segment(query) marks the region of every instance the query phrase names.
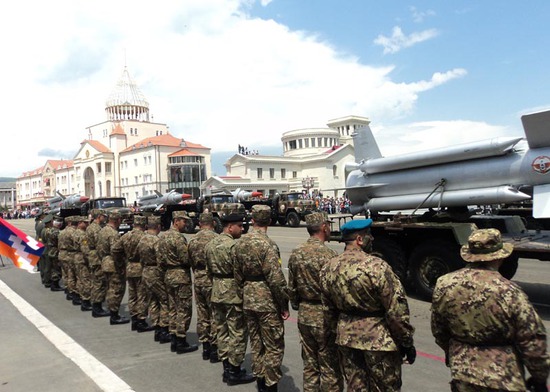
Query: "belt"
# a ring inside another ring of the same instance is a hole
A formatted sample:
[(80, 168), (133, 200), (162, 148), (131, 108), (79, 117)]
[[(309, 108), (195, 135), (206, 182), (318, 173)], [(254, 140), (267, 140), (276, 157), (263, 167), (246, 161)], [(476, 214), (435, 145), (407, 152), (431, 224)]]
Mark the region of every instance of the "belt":
[(312, 304), (321, 305), (322, 303), (322, 301), (318, 299), (304, 299), (300, 298), (300, 302)]
[(490, 347), (500, 347), (511, 346), (515, 345), (512, 342), (508, 341), (494, 341), (475, 343), (468, 342), (464, 341), (454, 338), (451, 339), (455, 340), (460, 343), (475, 347), (487, 348)]
[(266, 281), (265, 280), (265, 276), (263, 275), (246, 275), (245, 277), (245, 281), (254, 282)]
[(127, 260), (131, 263), (140, 263), (140, 260)]
[(225, 279), (234, 278), (234, 275), (232, 274), (215, 273), (211, 273), (212, 276), (221, 279)]
[(381, 310), (377, 311), (365, 311), (358, 309), (354, 309), (352, 310), (348, 310), (341, 312), (349, 316), (351, 316), (367, 318), (384, 317), (386, 312)]
[(179, 269), (183, 269), (183, 266), (179, 265), (167, 265), (163, 267), (168, 270)]

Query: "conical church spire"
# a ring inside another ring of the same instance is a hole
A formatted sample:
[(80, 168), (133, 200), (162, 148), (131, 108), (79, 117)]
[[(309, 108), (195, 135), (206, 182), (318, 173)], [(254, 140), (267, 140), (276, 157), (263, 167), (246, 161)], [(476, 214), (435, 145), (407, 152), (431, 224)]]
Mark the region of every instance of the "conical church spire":
[(106, 113), (109, 121), (132, 120), (149, 122), (149, 105), (146, 99), (130, 76), (126, 66), (125, 66), (122, 74), (113, 91), (110, 95), (106, 102)]

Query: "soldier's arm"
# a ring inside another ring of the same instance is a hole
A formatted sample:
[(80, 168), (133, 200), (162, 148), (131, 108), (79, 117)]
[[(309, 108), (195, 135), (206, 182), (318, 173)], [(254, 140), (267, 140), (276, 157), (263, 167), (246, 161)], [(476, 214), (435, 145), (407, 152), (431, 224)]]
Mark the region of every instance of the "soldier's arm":
[(281, 266), (282, 263), (279, 254), (273, 246), (266, 245), (265, 250), (262, 268), (265, 278), (274, 298), (278, 305), (281, 312), (288, 312), (288, 287)]
[(324, 337), (328, 343), (333, 340), (336, 334), (337, 324), (339, 316), (339, 312), (337, 308), (333, 302), (331, 298), (330, 293), (327, 282), (325, 276), (326, 272), (322, 268), (320, 272), (321, 288), (321, 297), (323, 308), (323, 317), (324, 329), (328, 335)]
[(241, 259), (237, 255), (238, 250), (236, 244), (233, 244), (230, 250), (230, 255), (233, 262), (233, 272), (235, 281), (240, 289), (239, 295), (242, 299), (242, 290), (244, 287), (245, 279), (243, 271), (243, 265)]
[(431, 330), (437, 345), (441, 347), (445, 353), (447, 358), (448, 355), (450, 335), (447, 321), (445, 317), (442, 303), (444, 296), (444, 290), (440, 285), (436, 284), (433, 295), (431, 309)]
[(294, 310), (298, 310), (300, 301), (298, 292), (297, 287), (297, 283), (295, 277), (295, 265), (297, 262), (297, 250), (294, 250), (291, 254), (288, 263), (288, 289), (289, 297), (291, 305)]

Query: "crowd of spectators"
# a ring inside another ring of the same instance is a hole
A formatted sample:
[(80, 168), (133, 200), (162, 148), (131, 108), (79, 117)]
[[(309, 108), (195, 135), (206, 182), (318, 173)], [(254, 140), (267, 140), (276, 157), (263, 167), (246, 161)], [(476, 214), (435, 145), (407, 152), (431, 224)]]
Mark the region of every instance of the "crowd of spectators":
[(8, 210), (0, 211), (0, 216), (4, 219), (23, 219), (34, 218), (38, 210), (38, 208), (26, 208), (28, 209), (24, 209)]
[(304, 193), (304, 198), (311, 199), (315, 201), (317, 210), (326, 212), (327, 214), (350, 213), (350, 207), (351, 203), (346, 195), (339, 197), (324, 197), (320, 192), (313, 191), (311, 195)]

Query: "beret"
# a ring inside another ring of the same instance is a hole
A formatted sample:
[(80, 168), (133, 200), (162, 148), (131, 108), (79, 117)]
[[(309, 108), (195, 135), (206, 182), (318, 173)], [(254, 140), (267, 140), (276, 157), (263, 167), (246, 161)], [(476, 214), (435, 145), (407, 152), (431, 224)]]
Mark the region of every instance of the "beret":
[(355, 220), (351, 220), (343, 225), (340, 229), (341, 232), (344, 237), (358, 231), (361, 231), (371, 227), (372, 223), (373, 223), (372, 219), (359, 219)]

